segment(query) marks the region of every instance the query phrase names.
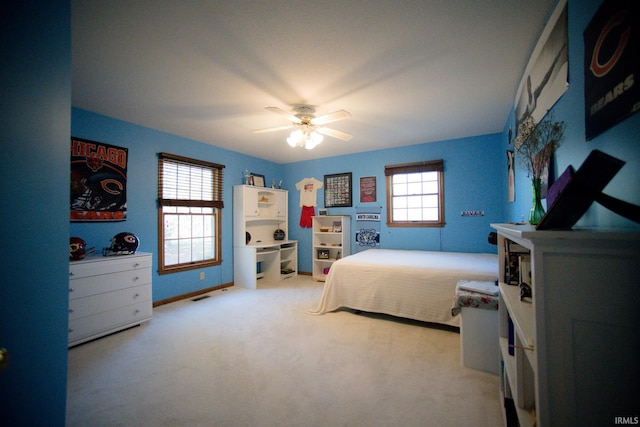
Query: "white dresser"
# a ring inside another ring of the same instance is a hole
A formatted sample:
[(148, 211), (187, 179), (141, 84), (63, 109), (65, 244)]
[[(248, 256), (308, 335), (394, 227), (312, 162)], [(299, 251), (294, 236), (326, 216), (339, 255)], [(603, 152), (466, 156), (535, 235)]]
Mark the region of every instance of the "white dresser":
[(132, 255), (114, 256), (107, 257), (100, 255), (89, 256), (82, 260), (69, 262), (69, 347), (148, 321), (152, 318), (152, 281), (151, 277), (152, 257), (150, 253), (137, 253)]

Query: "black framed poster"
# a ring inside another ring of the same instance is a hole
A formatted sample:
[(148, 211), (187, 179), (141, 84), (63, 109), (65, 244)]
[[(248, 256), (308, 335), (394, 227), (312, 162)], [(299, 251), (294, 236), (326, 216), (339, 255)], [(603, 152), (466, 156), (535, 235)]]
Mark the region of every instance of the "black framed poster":
[(352, 207), (352, 173), (343, 173), (328, 175), (324, 175), (324, 198), (325, 208), (334, 207)]

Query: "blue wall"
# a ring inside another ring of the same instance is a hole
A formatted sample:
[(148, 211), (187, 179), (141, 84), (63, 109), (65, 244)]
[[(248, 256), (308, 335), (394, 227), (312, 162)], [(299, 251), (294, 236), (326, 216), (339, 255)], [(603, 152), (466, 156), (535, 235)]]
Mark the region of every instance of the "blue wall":
[(69, 148), (71, 93), (70, 7), (68, 1), (11, 2), (11, 6), (2, 8), (2, 38), (1, 119), (2, 160), (0, 170), (3, 207), (0, 211), (1, 236), (0, 257), (2, 268), (0, 287), (0, 346), (10, 351), (10, 361), (6, 369), (0, 373), (0, 424), (8, 426), (63, 426), (65, 422), (68, 326), (68, 236)]
[[(110, 245), (110, 238), (122, 231), (130, 231), (137, 235), (141, 243), (138, 251), (153, 253), (153, 301), (159, 301), (233, 281), (232, 186), (242, 183), (243, 170), (258, 171), (268, 177), (280, 176), (282, 167), (277, 164), (184, 138), (103, 116), (73, 107), (72, 113), (71, 130), (73, 136), (129, 148), (127, 191), (127, 220), (122, 222), (71, 223), (70, 230), (71, 236), (78, 236), (84, 239), (89, 247), (95, 246), (98, 251)], [(222, 265), (179, 273), (158, 275), (157, 200), (157, 155), (160, 151), (209, 161), (225, 165), (224, 174), (224, 200), (222, 236)], [(205, 280), (201, 281), (199, 277), (200, 272), (205, 272)]]
[[(2, 68), (2, 166), (0, 176), (5, 209), (0, 214), (3, 239), (0, 252), (4, 269), (0, 285), (0, 346), (10, 350), (12, 358), (8, 368), (0, 374), (0, 417), (6, 425), (64, 425), (66, 401), (68, 286), (67, 252), (69, 234), (84, 235), (91, 246), (105, 247), (112, 236), (125, 228), (141, 234), (142, 250), (156, 253), (156, 152), (163, 151), (215, 161), (226, 165), (223, 266), (207, 269), (205, 282), (199, 281), (197, 271), (154, 278), (154, 301), (232, 281), (231, 186), (240, 183), (243, 168), (263, 173), (268, 177), (283, 177), (290, 192), (290, 236), (301, 240), (300, 269), (310, 271), (309, 230), (297, 227), (298, 201), (293, 184), (304, 177), (352, 171), (356, 186), (361, 176), (377, 176), (379, 202), (384, 202), (383, 165), (437, 158), (445, 159), (445, 210), (447, 225), (444, 229), (387, 229), (382, 225), (382, 247), (412, 247), (430, 249), (482, 251), (491, 250), (484, 242), (490, 221), (518, 221), (530, 208), (530, 189), (527, 175), (516, 168), (517, 201), (511, 204), (506, 201), (506, 158), (508, 121), (503, 134), (478, 137), (293, 164), (279, 165), (83, 111), (71, 109), (70, 9), (68, 0), (12, 2), (12, 7), (3, 9), (2, 44), (6, 60)], [(640, 205), (640, 113), (635, 115), (587, 143), (584, 136), (582, 51), (582, 32), (602, 1), (598, 0), (569, 0), (569, 39), (570, 87), (555, 108), (556, 118), (567, 121), (567, 139), (557, 154), (557, 170), (562, 171), (569, 163), (578, 166), (595, 147), (628, 162), (605, 190), (609, 194)], [(68, 224), (69, 140), (70, 135), (129, 147), (131, 155), (128, 222), (111, 224)], [(580, 222), (584, 225), (634, 227), (638, 226), (595, 205)], [(459, 210), (485, 210), (485, 217), (460, 218)], [(354, 215), (354, 207), (330, 212)]]
[[(569, 164), (577, 169), (592, 150), (597, 149), (628, 162), (605, 189), (604, 193), (640, 206), (640, 114), (637, 113), (588, 142), (585, 137), (584, 92), (584, 70), (583, 66), (584, 54), (583, 32), (602, 2), (598, 0), (583, 0), (581, 1), (569, 1), (568, 9), (569, 19), (569, 88), (553, 108), (555, 119), (565, 121), (567, 125), (564, 142), (555, 155), (555, 175), (562, 173)], [(527, 219), (531, 204), (531, 183), (525, 172), (520, 169), (516, 160), (516, 202), (507, 204), (505, 221), (520, 221), (522, 215)], [(639, 228), (638, 225), (594, 203), (577, 225), (584, 226)], [(509, 148), (507, 135), (505, 130), (503, 137), (503, 145), (505, 150)], [(505, 128), (514, 127), (512, 114)], [(640, 76), (636, 76), (636, 84), (639, 84)], [(503, 179), (507, 180), (505, 171)]]
[[(448, 141), (437, 142), (288, 164), (284, 165), (285, 182), (290, 183), (289, 224), (290, 237), (299, 241), (299, 270), (311, 272), (311, 230), (299, 227), (300, 208), (299, 203), (300, 198), (294, 184), (306, 177), (314, 177), (321, 181), (326, 174), (351, 172), (353, 179), (353, 208), (329, 208), (329, 214), (352, 216), (352, 253), (355, 234), (355, 218), (356, 208), (359, 204), (359, 178), (367, 176), (375, 176), (377, 185), (377, 203), (363, 204), (359, 207), (382, 207), (382, 217), (380, 231), (381, 248), (395, 248), (474, 252), (495, 252), (497, 248), (488, 244), (487, 235), (491, 231), (489, 223), (503, 221), (506, 186), (501, 180), (500, 170), (507, 166), (503, 158), (501, 135), (495, 134)], [(386, 226), (386, 183), (384, 173), (384, 165), (404, 163), (437, 159), (444, 159), (445, 211), (445, 228), (407, 228)], [(461, 217), (462, 210), (484, 211), (484, 216)], [(318, 207), (324, 207), (324, 188), (317, 195)]]
[[(386, 210), (382, 209), (381, 247), (476, 252), (495, 252), (495, 247), (488, 244), (486, 237), (490, 230), (489, 224), (504, 219), (503, 205), (505, 186), (501, 181), (499, 171), (505, 163), (501, 156), (502, 139), (498, 134), (397, 148), (317, 160), (280, 165), (212, 146), (74, 108), (72, 112), (72, 136), (79, 137), (129, 148), (128, 181), (128, 213), (126, 222), (104, 223), (71, 223), (71, 235), (80, 237), (99, 250), (108, 245), (110, 238), (121, 231), (130, 231), (136, 234), (142, 243), (139, 250), (154, 253), (154, 266), (157, 266), (157, 153), (163, 151), (225, 164), (225, 177), (223, 221), (223, 266), (159, 276), (154, 270), (153, 300), (159, 301), (209, 287), (233, 282), (232, 186), (241, 183), (244, 169), (264, 174), (269, 183), (273, 177), (284, 179), (284, 188), (289, 190), (289, 238), (299, 241), (299, 270), (311, 272), (311, 230), (299, 227), (300, 206), (295, 183), (306, 177), (315, 177), (322, 181), (325, 174), (353, 172), (354, 204), (352, 208), (331, 209), (329, 213), (355, 216), (359, 193), (359, 177), (376, 175), (379, 206), (386, 206), (384, 165), (444, 158), (445, 170), (445, 228), (386, 228)], [(481, 210), (485, 212), (484, 217), (461, 217), (461, 210)], [(324, 207), (324, 193), (322, 189), (318, 194), (318, 207)], [(206, 282), (199, 281), (199, 271), (205, 271)]]

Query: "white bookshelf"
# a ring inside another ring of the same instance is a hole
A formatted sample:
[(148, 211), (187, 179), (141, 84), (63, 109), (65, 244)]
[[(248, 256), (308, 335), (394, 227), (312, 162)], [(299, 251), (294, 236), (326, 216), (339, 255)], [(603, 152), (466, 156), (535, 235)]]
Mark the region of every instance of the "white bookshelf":
[[(587, 229), (538, 231), (531, 225), (491, 224), (497, 230), (500, 268), (500, 302), (499, 343), (501, 363), (500, 396), (513, 401), (519, 426), (573, 426), (613, 424), (616, 415), (637, 412), (637, 394), (629, 393), (640, 378), (636, 367), (640, 354), (637, 338), (640, 334), (640, 315), (633, 305), (636, 296), (635, 286), (640, 258), (640, 232), (627, 230), (605, 230)], [(529, 302), (521, 301), (519, 288), (504, 283), (506, 261), (505, 246), (506, 241), (517, 243), (530, 252), (532, 298)], [(513, 343), (509, 342), (509, 317), (513, 323)], [(508, 353), (513, 344), (513, 356)]]
[[(314, 216), (312, 223), (312, 255), (313, 265), (312, 278), (317, 281), (324, 281), (333, 263), (337, 260), (350, 254), (350, 216)], [(327, 254), (326, 258), (321, 256), (323, 252)]]

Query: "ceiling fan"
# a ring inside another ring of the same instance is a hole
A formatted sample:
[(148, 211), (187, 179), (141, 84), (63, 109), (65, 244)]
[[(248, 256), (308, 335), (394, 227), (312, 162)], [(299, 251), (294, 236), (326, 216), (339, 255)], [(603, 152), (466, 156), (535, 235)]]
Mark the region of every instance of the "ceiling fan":
[(323, 140), (322, 134), (347, 141), (351, 139), (353, 135), (340, 131), (325, 127), (325, 124), (345, 119), (352, 115), (346, 110), (340, 110), (317, 117), (314, 116), (315, 108), (308, 106), (300, 106), (295, 109), (295, 113), (291, 113), (283, 110), (278, 107), (266, 107), (267, 110), (280, 115), (291, 121), (291, 124), (287, 125), (263, 129), (254, 130), (253, 133), (262, 133), (295, 128), (287, 140), (288, 144), (293, 147), (304, 147), (311, 150)]

